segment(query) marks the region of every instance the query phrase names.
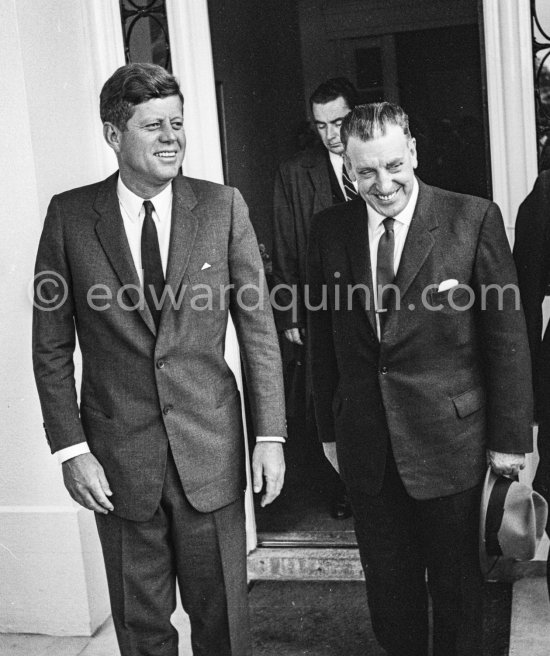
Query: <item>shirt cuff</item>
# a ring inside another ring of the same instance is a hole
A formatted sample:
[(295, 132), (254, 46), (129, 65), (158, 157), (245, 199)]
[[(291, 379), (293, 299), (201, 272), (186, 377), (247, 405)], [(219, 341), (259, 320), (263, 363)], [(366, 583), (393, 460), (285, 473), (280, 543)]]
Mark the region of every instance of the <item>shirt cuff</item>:
[(285, 443), (286, 441), (287, 440), (283, 437), (279, 436), (257, 436), (256, 439), (256, 443), (263, 442), (274, 442)]
[(66, 461), (79, 455), (90, 453), (90, 449), (87, 442), (82, 442), (75, 445), (61, 449), (56, 452), (59, 464), (61, 464)]

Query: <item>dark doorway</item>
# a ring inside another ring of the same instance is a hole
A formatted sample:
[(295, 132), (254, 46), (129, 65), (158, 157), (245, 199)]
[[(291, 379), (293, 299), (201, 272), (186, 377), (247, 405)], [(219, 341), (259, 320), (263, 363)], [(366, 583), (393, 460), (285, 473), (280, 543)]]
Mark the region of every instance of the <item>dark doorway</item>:
[[(365, 101), (386, 99), (398, 101), (410, 115), (412, 133), (417, 140), (420, 164), (418, 174), (425, 182), (461, 192), (490, 197), (487, 125), (484, 110), (485, 102), (477, 0), (457, 0), (440, 11), (441, 3), (422, 1), (425, 11), (420, 12), (414, 2), (407, 8), (401, 1), (384, 3), (348, 0), (330, 4), (324, 0), (279, 0), (275, 2), (251, 3), (246, 0), (210, 0), (209, 7), (214, 64), (224, 149), (226, 183), (238, 187), (247, 202), (259, 242), (263, 245), (264, 261), (268, 278), (272, 248), (271, 226), (274, 177), (279, 163), (300, 149), (307, 134), (307, 97), (320, 82), (332, 76), (347, 75), (359, 88)], [(354, 544), (352, 519), (335, 520), (330, 515), (335, 476), (308, 424), (306, 396), (295, 395), (288, 405), (294, 409), (288, 418), (290, 438), (285, 448), (288, 468), (286, 486), (280, 498), (269, 509), (256, 508), (259, 544)], [(300, 374), (290, 344), (282, 341), (287, 384)], [(250, 423), (249, 434), (254, 440), (254, 430)]]
[(417, 141), (419, 161), (418, 175), (427, 183), (450, 190), (490, 198), (490, 176), (486, 154), (479, 31), (477, 25), (464, 25), (454, 27), (398, 33), (395, 37), (398, 83), (401, 103), (410, 116), (411, 130)]

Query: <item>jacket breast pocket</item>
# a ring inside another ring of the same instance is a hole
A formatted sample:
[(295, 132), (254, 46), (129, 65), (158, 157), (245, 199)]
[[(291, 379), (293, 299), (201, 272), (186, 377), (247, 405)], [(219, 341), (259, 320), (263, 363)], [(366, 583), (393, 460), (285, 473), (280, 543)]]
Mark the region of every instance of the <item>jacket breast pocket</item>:
[(440, 292), (431, 293), (428, 299), (432, 335), (435, 340), (444, 340), (450, 347), (461, 346), (472, 343), (474, 336), (474, 305), (475, 299), (473, 290), (466, 286), (459, 286)]
[(192, 286), (196, 284), (208, 284), (226, 279), (229, 280), (229, 272), (227, 258), (222, 258), (210, 264), (210, 266), (196, 270), (187, 274), (188, 283)]
[(432, 290), (430, 293), (430, 309), (435, 312), (444, 311), (454, 311), (456, 312), (465, 311), (471, 308), (475, 300), (474, 292), (468, 287), (464, 285), (462, 286), (456, 286), (448, 290), (439, 292)]
[(217, 316), (220, 311), (223, 312), (229, 307), (230, 281), (228, 263), (226, 259), (221, 259), (214, 262), (207, 268), (187, 274), (187, 291), (192, 309), (203, 313), (202, 323), (210, 318)]

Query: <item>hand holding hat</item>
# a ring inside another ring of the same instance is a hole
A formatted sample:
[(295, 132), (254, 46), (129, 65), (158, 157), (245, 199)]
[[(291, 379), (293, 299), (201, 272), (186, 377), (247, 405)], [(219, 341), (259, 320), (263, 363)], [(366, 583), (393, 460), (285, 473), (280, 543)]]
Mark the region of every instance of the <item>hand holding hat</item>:
[(531, 560), (535, 555), (537, 546), (544, 533), (548, 512), (547, 504), (543, 497), (529, 486), (518, 481), (504, 476), (497, 476), (489, 466), (485, 479), (482, 494), (480, 517), (480, 538), (479, 551), (481, 568), (485, 576), (489, 573), (500, 557), (517, 560)]

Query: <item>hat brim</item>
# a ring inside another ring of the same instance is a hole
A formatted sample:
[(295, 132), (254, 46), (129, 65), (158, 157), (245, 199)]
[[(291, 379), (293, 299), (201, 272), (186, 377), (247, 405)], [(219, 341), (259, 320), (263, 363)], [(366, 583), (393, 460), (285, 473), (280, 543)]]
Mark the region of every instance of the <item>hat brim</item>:
[(497, 478), (497, 477), (489, 466), (484, 480), (481, 497), (480, 510), (479, 539), (479, 558), (481, 570), (485, 577), (490, 572), (498, 560), (499, 556), (488, 556), (486, 545), (486, 524), (488, 503)]

